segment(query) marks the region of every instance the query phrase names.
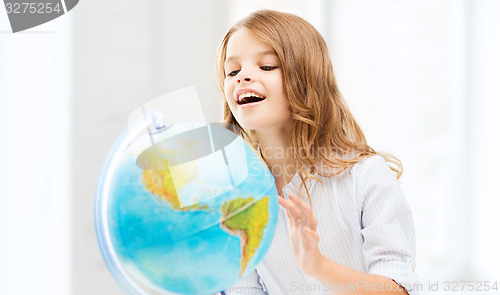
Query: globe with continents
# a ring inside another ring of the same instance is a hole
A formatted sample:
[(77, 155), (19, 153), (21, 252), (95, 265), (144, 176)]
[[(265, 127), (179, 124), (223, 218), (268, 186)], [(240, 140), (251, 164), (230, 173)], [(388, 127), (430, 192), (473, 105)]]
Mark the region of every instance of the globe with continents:
[(278, 209), (276, 188), (273, 177), (262, 159), (250, 145), (230, 131), (218, 124), (178, 123), (167, 128), (161, 124), (151, 133), (151, 126), (141, 129), (150, 121), (146, 120), (136, 130), (149, 130), (147, 136), (137, 136), (132, 129), (124, 133), (115, 145), (102, 171), (96, 199), (96, 229), (102, 254), (111, 273), (124, 290), (131, 294), (212, 294), (230, 287), (253, 271), (265, 255), (274, 235)]

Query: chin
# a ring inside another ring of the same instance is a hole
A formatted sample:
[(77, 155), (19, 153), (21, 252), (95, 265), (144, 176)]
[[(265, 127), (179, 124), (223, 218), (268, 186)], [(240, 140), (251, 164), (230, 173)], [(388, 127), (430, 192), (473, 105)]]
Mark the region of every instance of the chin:
[(281, 122), (278, 120), (268, 120), (272, 118), (262, 118), (262, 116), (259, 116), (259, 118), (244, 118), (243, 120), (241, 117), (239, 121), (237, 118), (237, 121), (242, 128), (248, 131), (265, 131), (274, 130), (279, 127), (283, 127), (288, 124), (291, 123), (291, 119), (289, 123), (286, 119), (281, 120), (286, 122), (287, 123)]
[(253, 131), (258, 130), (262, 128), (263, 127), (259, 125), (261, 124), (249, 123), (245, 122), (243, 123), (239, 123), (242, 128), (248, 131)]
[(262, 124), (266, 122), (261, 121), (263, 120), (261, 119), (248, 118), (242, 119), (243, 118), (238, 119), (237, 117), (237, 121), (238, 123), (243, 129), (248, 130), (258, 130), (264, 128), (266, 124)]

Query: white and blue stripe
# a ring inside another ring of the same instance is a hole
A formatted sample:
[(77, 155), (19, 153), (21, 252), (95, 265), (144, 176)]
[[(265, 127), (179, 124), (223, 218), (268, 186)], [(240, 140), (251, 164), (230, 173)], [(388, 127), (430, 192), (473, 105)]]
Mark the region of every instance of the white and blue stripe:
[[(342, 174), (330, 177), (320, 177), (321, 183), (313, 180), (307, 183), (312, 198), (312, 209), (318, 222), (317, 232), (320, 236), (319, 247), (322, 254), (339, 263), (362, 272), (386, 276), (406, 288), (410, 295), (417, 294), (411, 288), (418, 282), (414, 272), (415, 264), (415, 231), (411, 211), (395, 176), (381, 156), (373, 156), (358, 163)], [(288, 233), (288, 221), (285, 209), (281, 207), (275, 237), (267, 254), (254, 272), (235, 286), (225, 291), (226, 295), (254, 295), (333, 294), (330, 289), (303, 273), (292, 254)], [(300, 182), (300, 178), (296, 174), (291, 182), (283, 188), (283, 192), (290, 190), (297, 195)], [(299, 195), (304, 196), (306, 192), (303, 188)]]

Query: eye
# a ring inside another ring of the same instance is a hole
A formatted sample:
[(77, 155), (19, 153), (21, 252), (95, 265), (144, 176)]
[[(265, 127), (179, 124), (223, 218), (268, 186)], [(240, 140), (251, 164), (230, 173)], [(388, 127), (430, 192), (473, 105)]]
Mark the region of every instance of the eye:
[(235, 71), (230, 71), (232, 72), (228, 73), (228, 76), (232, 76), (230, 77), (235, 76), (239, 73), (239, 70), (233, 70)]
[(275, 69), (279, 67), (276, 66), (261, 66), (260, 69), (266, 71), (270, 71)]

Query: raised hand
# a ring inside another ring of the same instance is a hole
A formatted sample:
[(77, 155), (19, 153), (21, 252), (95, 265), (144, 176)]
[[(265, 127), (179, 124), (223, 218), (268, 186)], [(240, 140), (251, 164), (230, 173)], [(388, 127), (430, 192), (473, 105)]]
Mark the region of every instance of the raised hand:
[(289, 219), (290, 229), (290, 239), (294, 256), (303, 271), (308, 274), (312, 274), (322, 260), (322, 256), (318, 248), (319, 237), (316, 232), (317, 226), (317, 221), (310, 207), (300, 198), (292, 194), (289, 195), (289, 201), (279, 196), (279, 204), (285, 208)]

